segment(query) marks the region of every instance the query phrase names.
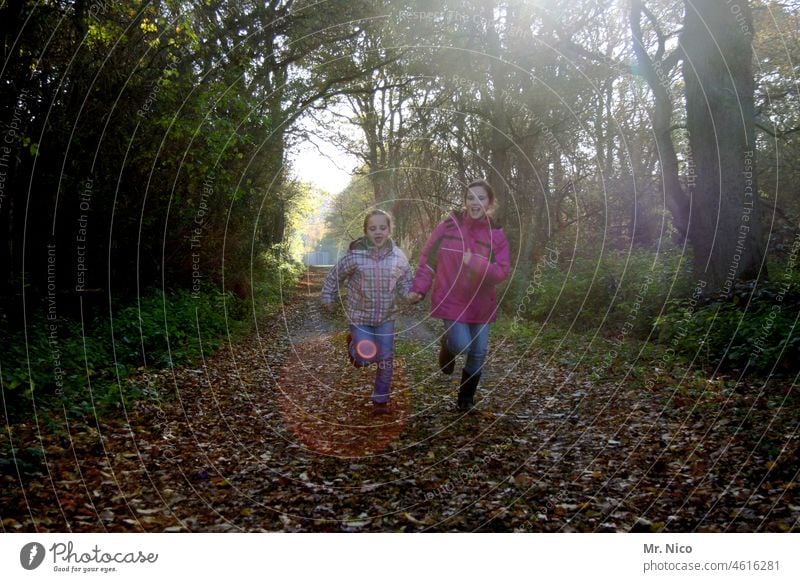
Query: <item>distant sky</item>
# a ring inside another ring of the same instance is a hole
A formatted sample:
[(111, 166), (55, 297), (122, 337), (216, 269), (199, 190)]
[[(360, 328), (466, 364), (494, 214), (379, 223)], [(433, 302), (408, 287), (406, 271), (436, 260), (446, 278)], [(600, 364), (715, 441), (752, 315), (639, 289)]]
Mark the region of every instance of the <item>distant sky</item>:
[[(295, 176), (302, 181), (311, 183), (333, 194), (337, 193), (344, 189), (351, 179), (353, 170), (359, 165), (358, 159), (319, 137), (310, 137), (310, 141), (301, 142), (290, 150), (290, 156)], [(311, 120), (305, 120), (300, 123), (313, 131), (320, 131)]]

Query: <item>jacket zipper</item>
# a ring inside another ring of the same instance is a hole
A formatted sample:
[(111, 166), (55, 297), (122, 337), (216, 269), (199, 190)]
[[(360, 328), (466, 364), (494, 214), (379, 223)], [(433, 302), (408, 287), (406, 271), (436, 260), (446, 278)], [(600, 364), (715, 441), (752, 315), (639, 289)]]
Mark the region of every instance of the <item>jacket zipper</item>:
[(373, 318), (377, 323), (378, 318), (382, 305), (382, 270), (379, 258), (379, 254), (377, 252), (374, 256), (374, 260), (376, 261), (376, 268), (378, 276), (378, 287), (376, 295), (377, 301), (375, 305), (375, 311), (373, 314)]

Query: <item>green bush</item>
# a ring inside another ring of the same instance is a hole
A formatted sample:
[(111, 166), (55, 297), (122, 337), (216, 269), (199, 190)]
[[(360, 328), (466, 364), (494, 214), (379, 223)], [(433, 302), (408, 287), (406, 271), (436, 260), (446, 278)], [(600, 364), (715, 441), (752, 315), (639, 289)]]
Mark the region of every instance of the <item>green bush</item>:
[(113, 331), (118, 363), (125, 365), (153, 365), (157, 367), (168, 366), (196, 359), (215, 350), (229, 333), (234, 333), (240, 328), (240, 320), (232, 318), (230, 311), (239, 313), (239, 301), (231, 293), (221, 294), (213, 290), (206, 290), (194, 294), (183, 290), (165, 294), (156, 290), (145, 295), (135, 304), (122, 308), (112, 321), (104, 322), (104, 334), (110, 338)]
[(256, 312), (259, 316), (271, 314), (278, 310), (283, 302), (287, 300), (293, 293), (305, 269), (303, 265), (290, 259), (286, 245), (277, 245), (270, 253), (266, 253), (262, 258), (261, 264), (254, 270), (253, 283), (253, 302), (257, 306)]
[(800, 370), (800, 362), (797, 357), (800, 352), (800, 329), (795, 327), (797, 315), (800, 310), (800, 286), (797, 281), (788, 281), (777, 277), (773, 283), (761, 283), (751, 298), (752, 284), (728, 297), (717, 297), (702, 305), (695, 305), (689, 300), (671, 302), (668, 310), (657, 322), (658, 340), (700, 365), (718, 367), (723, 370), (747, 370), (758, 374), (795, 372)]
[(70, 321), (50, 321), (42, 317), (30, 322), (26, 333), (20, 332), (5, 337), (0, 343), (3, 363), (2, 370), (3, 387), (10, 407), (14, 404), (14, 395), (31, 397), (35, 393), (39, 406), (55, 396), (71, 411), (87, 410), (91, 408), (92, 398), (88, 390), (89, 381), (98, 391), (98, 395), (102, 401), (108, 389), (108, 375), (105, 369), (113, 357), (107, 344), (89, 333), (83, 338), (80, 324)]
[[(150, 290), (133, 303), (115, 305), (111, 317), (104, 316), (86, 324), (85, 337), (79, 322), (62, 319), (48, 322), (43, 316), (28, 322), (27, 331), (4, 335), (0, 340), (0, 370), (8, 408), (12, 410), (26, 399), (35, 397), (37, 406), (62, 405), (74, 415), (86, 414), (118, 405), (123, 401), (141, 396), (136, 384), (123, 381), (137, 369), (145, 366), (159, 368), (194, 362), (213, 353), (228, 336), (236, 336), (248, 329), (248, 318), (253, 313), (247, 301), (211, 288), (194, 293), (184, 290), (170, 291)], [(259, 268), (254, 300), (264, 307), (264, 313), (292, 294), (303, 269), (301, 265), (283, 260), (278, 254), (265, 258), (265, 265)]]
[(136, 368), (146, 365), (160, 367), (193, 360), (199, 357), (201, 345), (205, 354), (214, 351), (229, 329), (220, 305), (223, 298), (210, 292), (192, 295), (184, 291), (163, 296), (159, 291), (151, 291), (133, 305), (129, 305), (114, 313), (113, 318), (98, 319), (87, 326), (85, 338), (80, 323), (63, 319), (49, 321), (41, 317), (30, 322), (27, 331), (9, 335), (1, 341), (3, 387), (10, 394), (19, 393), (23, 396), (35, 396), (39, 406), (54, 398), (72, 412), (82, 413), (116, 404), (122, 399), (137, 396), (132, 393), (120, 390), (120, 382)]
[(578, 330), (601, 329), (604, 333), (646, 336), (669, 298), (685, 296), (689, 290), (690, 275), (687, 259), (676, 252), (655, 254), (651, 251), (637, 250), (631, 253), (610, 253), (597, 260), (585, 257), (577, 257), (569, 263), (561, 256), (559, 261), (540, 265), (528, 277), (528, 281), (516, 282), (517, 296), (510, 309), (512, 317), (569, 325)]

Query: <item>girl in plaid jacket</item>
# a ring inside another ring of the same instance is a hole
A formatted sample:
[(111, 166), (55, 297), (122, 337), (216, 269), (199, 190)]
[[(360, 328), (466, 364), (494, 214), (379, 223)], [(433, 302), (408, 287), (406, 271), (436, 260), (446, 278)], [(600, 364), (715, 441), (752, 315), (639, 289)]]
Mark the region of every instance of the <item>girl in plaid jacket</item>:
[(404, 253), (391, 241), (391, 215), (381, 210), (372, 210), (366, 216), (364, 222), (364, 236), (352, 242), (348, 251), (326, 277), (321, 294), (321, 302), (330, 311), (342, 285), (346, 282), (347, 295), (345, 309), (349, 323), (348, 348), (349, 356), (355, 367), (376, 364), (377, 370), (372, 402), (381, 411), (389, 402), (393, 368), (394, 338), (394, 321), (397, 313), (396, 296), (407, 297), (412, 283), (411, 269)]

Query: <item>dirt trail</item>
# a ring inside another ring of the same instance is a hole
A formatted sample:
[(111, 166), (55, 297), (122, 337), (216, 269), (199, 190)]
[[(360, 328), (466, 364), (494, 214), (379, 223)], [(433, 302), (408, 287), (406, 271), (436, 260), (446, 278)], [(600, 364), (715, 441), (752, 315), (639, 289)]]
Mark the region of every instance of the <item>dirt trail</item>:
[(553, 360), (554, 355), (495, 333), (475, 415), (454, 413), (455, 379), (435, 370), (437, 323), (426, 319), (423, 305), (411, 309), (399, 319), (395, 378), (389, 414), (375, 416), (369, 403), (374, 370), (352, 368), (345, 354), (345, 320), (320, 313), (317, 295), (324, 271), (313, 268), (277, 316), (260, 321), (255, 333), (194, 367), (146, 373), (136, 380), (146, 387), (145, 396), (116, 417), (100, 419), (96, 426), (34, 427), (32, 423), (10, 427), (16, 447), (42, 447), (43, 459), (28, 459), (20, 474), (4, 471), (0, 502), (4, 531), (773, 531), (798, 528), (796, 411), (755, 404), (759, 393), (725, 394), (706, 389), (701, 400), (677, 402), (675, 387), (666, 382), (647, 392), (629, 378), (599, 382)]

